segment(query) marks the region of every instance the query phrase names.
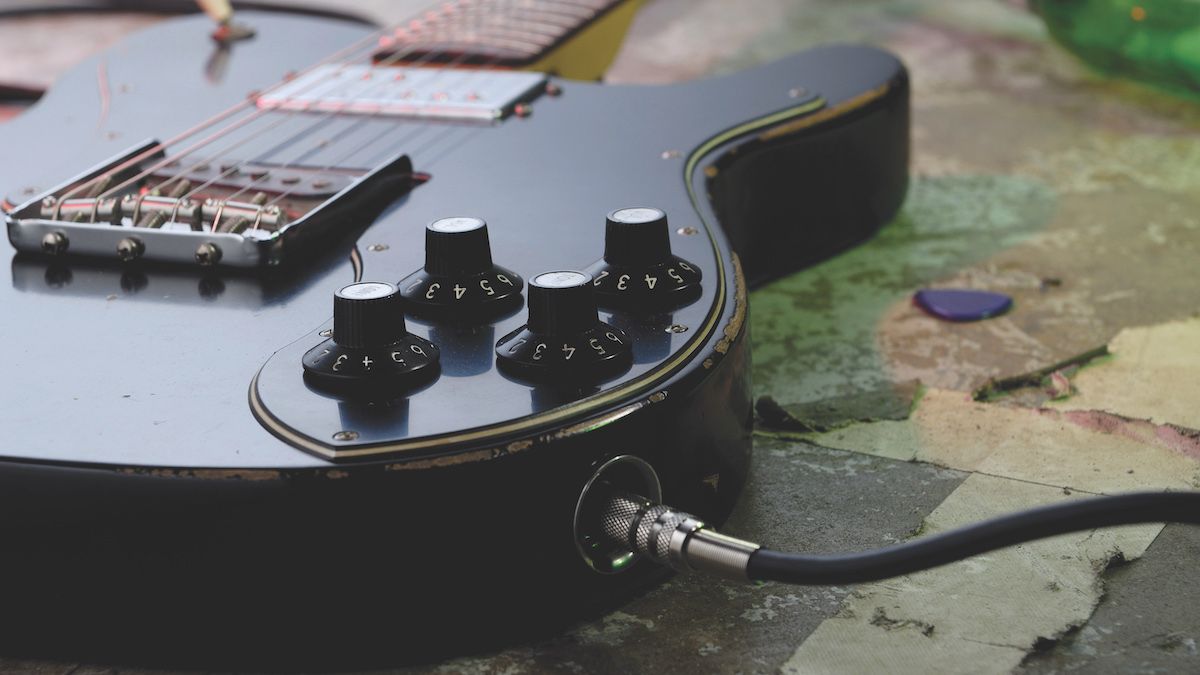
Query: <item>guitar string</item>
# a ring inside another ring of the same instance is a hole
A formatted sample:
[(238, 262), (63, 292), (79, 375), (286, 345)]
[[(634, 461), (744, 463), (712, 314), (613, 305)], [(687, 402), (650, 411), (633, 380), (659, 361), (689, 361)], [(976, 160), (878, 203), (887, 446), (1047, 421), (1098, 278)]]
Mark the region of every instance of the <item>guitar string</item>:
[[(273, 122), (264, 128), (257, 130), (256, 134), (248, 139), (235, 140), (221, 152), (214, 156), (207, 157), (194, 166), (193, 170), (211, 162), (211, 160), (224, 158), (243, 143), (263, 135), (287, 122), (306, 119), (301, 114), (310, 110), (304, 108), (291, 110), (275, 116)], [(230, 163), (227, 168), (223, 166), (216, 176), (192, 188), (179, 198), (188, 199), (217, 182), (237, 174), (249, 164), (260, 162), (287, 145), (275, 145), (270, 151), (250, 159)], [(311, 133), (325, 124), (336, 119), (339, 111), (331, 109), (316, 119), (315, 123), (289, 136), (288, 141), (293, 142)], [(380, 62), (376, 67), (386, 67), (396, 60), (404, 59), (408, 53), (399, 52), (390, 59)], [(381, 79), (362, 91), (356, 93), (360, 96), (369, 93), (385, 84)], [(159, 190), (168, 185), (184, 179), (187, 173), (181, 174), (157, 186)], [(230, 200), (250, 187), (256, 187), (253, 182), (248, 186), (224, 198)], [(343, 72), (350, 65), (349, 61), (341, 67), (338, 72)], [(188, 151), (174, 155), (171, 159), (176, 160)], [(279, 112), (279, 109), (267, 108), (263, 112)], [(338, 75), (332, 74), (330, 79), (336, 79)]]
[[(431, 27), (434, 32), (430, 35), (429, 39), (438, 37), (437, 31), (449, 28), (451, 40), (457, 36), (461, 38), (463, 29), (469, 31), (466, 35), (470, 37), (472, 31), (477, 32), (486, 40), (491, 40), (493, 36), (488, 32), (479, 30), (483, 22), (492, 20), (498, 14), (495, 10), (497, 6), (502, 6), (504, 0), (493, 0), (477, 5), (481, 9), (484, 3), (489, 7), (487, 12), (479, 11), (471, 14), (476, 23), (471, 28), (452, 24), (443, 28), (440, 24), (445, 22), (432, 10), (419, 15), (427, 20), (424, 25)], [(364, 119), (339, 132), (332, 139), (325, 139), (302, 156), (306, 157), (325, 146), (329, 142), (356, 130), (369, 119), (374, 117), (379, 113), (373, 112), (366, 115), (360, 115)], [(459, 57), (450, 63), (427, 70), (445, 72), (472, 72), (457, 68), (473, 55), (468, 51), (461, 51)], [(418, 40), (411, 44), (407, 50), (400, 51), (375, 66), (389, 66), (425, 45)], [(221, 174), (194, 189), (187, 196), (220, 180), (236, 174), (248, 161), (230, 167)], [(449, 3), (442, 5), (443, 14), (447, 16), (464, 15), (468, 13), (462, 11), (463, 5), (467, 4), (467, 0), (462, 0), (459, 4)], [(344, 110), (333, 109), (317, 120), (312, 129), (317, 128), (334, 119)], [(446, 53), (430, 50), (420, 59), (413, 63), (418, 67)], [(224, 199), (228, 200), (259, 186), (256, 179)], [(478, 67), (485, 68), (495, 64), (504, 55), (498, 55)], [(425, 83), (426, 87), (436, 84), (438, 79), (436, 77)], [(396, 127), (391, 127), (378, 136), (383, 136), (394, 131)], [(358, 96), (369, 93), (374, 87), (364, 91), (356, 92)], [(392, 28), (393, 35), (402, 32), (403, 28)], [(279, 168), (293, 168), (292, 163), (286, 163)], [(307, 130), (293, 135), (296, 137), (305, 135)], [(248, 162), (261, 161), (262, 155)], [(423, 131), (427, 127), (417, 127), (417, 131)], [(273, 149), (269, 155), (278, 150)], [(287, 192), (293, 192), (297, 187)], [(413, 20), (408, 25), (412, 26)]]
[[(70, 190), (62, 199), (70, 199), (83, 190), (92, 187), (109, 176), (136, 164), (158, 153), (168, 146), (173, 145), (227, 118), (254, 103), (254, 99), (248, 99), (220, 113), (164, 142), (158, 144), (128, 159), (109, 171)], [(329, 62), (377, 41), (389, 29), (384, 29), (373, 33), (330, 55), (315, 64), (284, 80), (266, 89), (261, 93), (267, 93), (275, 90)], [(444, 9), (461, 12), (463, 6), (471, 4), (469, 0), (453, 0), (440, 6)], [(128, 186), (124, 184), (108, 190), (101, 197)], [(431, 13), (436, 16), (436, 12), (431, 9), (418, 16), (428, 19)], [(209, 140), (214, 141), (224, 136), (224, 132), (211, 135)], [(409, 26), (421, 23), (419, 19), (412, 19), (407, 22)], [(232, 125), (228, 132), (241, 127), (245, 122)], [(563, 6), (574, 6), (570, 1)], [(320, 83), (315, 81), (312, 86)], [(543, 7), (547, 1), (543, 0)], [(430, 7), (437, 7), (436, 3)]]
[[(260, 107), (249, 115), (233, 123), (179, 152), (154, 164), (132, 177), (104, 191), (96, 199), (104, 198), (130, 186), (164, 168), (169, 164), (189, 155), (198, 150), (224, 138), (234, 131), (256, 120), (260, 119), (273, 109)], [(375, 32), (338, 53), (360, 51), (366, 48), (374, 48), (380, 37), (389, 29), (384, 29)], [(348, 60), (324, 79), (319, 79), (305, 86), (297, 93), (303, 93), (321, 85), (336, 84), (336, 76), (342, 72), (353, 62)], [(202, 160), (188, 169), (185, 173), (193, 172), (206, 163)], [(242, 108), (255, 102), (258, 97), (254, 97), (236, 106)], [(321, 65), (329, 65), (326, 60), (302, 72), (310, 73)], [(161, 144), (156, 148), (152, 148), (153, 154), (166, 148), (168, 144)], [(286, 79), (284, 84), (296, 80), (298, 76)], [(295, 116), (299, 111), (292, 111), (287, 117)]]
[[(418, 149), (414, 148), (407, 154), (411, 156), (431, 148), (449, 136), (462, 129), (462, 125), (444, 125), (440, 127), (422, 127), (417, 130), (417, 136), (427, 130), (438, 132), (435, 136)], [(385, 131), (361, 144), (321, 170), (328, 171), (338, 167), (349, 160), (363, 148), (374, 144), (389, 133)], [(300, 188), (296, 187), (284, 192), (267, 202), (268, 206), (275, 205)], [(465, 137), (458, 140), (450, 147), (456, 147), (469, 138), (483, 131), (483, 128), (474, 128), (475, 134), (468, 131)], [(407, 138), (389, 140), (389, 148), (397, 148), (401, 142), (410, 142), (413, 138), (411, 133)], [(478, 68), (485, 68), (503, 58), (502, 54), (498, 55)], [(385, 158), (389, 156), (389, 152), (376, 152), (371, 158), (378, 157)], [(368, 117), (374, 117), (379, 111), (374, 111)], [(364, 120), (353, 126), (360, 127)], [(570, 3), (563, 3), (572, 6), (579, 7)], [(486, 16), (480, 12), (480, 16)]]
[[(160, 142), (122, 162), (108, 171), (71, 189), (58, 201), (59, 205), (67, 199), (72, 198), (84, 190), (92, 188), (107, 177), (136, 165), (164, 150), (171, 145), (176, 144), (238, 113), (254, 103), (254, 96), (247, 99), (183, 131), (166, 141)], [(286, 85), (297, 77), (305, 75), (328, 63), (364, 46), (375, 43), (384, 29), (373, 33), (329, 55), (291, 77), (287, 77), (264, 90), (260, 94), (273, 92)]]
[[(456, 59), (438, 68), (430, 68), (435, 76), (422, 85), (428, 87), (444, 80), (446, 73), (457, 73), (466, 78), (481, 69), (495, 64), (503, 58), (503, 54), (498, 54), (476, 68), (457, 68), (473, 55), (469, 50), (463, 49)], [(325, 172), (340, 168), (342, 164), (364, 147), (375, 144), (382, 138), (394, 134), (397, 129), (405, 127), (392, 125), (354, 149), (316, 171)], [(360, 119), (355, 120), (336, 134), (334, 139), (354, 132), (381, 114), (382, 110), (377, 108), (369, 113), (355, 115)], [(393, 144), (418, 137), (427, 131), (439, 129), (418, 119), (415, 124), (410, 125), (409, 133), (391, 141)], [(297, 167), (294, 162), (326, 147), (328, 138), (318, 142), (296, 160), (284, 164), (278, 167), (284, 169)], [(263, 207), (275, 205), (297, 191), (302, 187), (298, 185), (283, 192), (270, 201), (265, 203)], [(252, 182), (226, 197), (227, 201), (256, 187)], [(327, 114), (323, 122), (328, 121), (344, 111), (334, 110)], [(431, 51), (425, 56), (435, 58), (444, 52)], [(421, 48), (422, 44), (418, 42), (408, 52)], [(275, 153), (274, 149), (267, 154)]]
[[(404, 58), (423, 46), (423, 42), (416, 41), (407, 49), (398, 51), (389, 58), (379, 63), (378, 66), (386, 66), (399, 60)], [(230, 167), (215, 178), (210, 180), (189, 192), (185, 198), (194, 194), (199, 190), (204, 188), (223, 178), (234, 174), (248, 162), (241, 162)], [(451, 71), (466, 59), (470, 57), (470, 52), (464, 50), (459, 57), (446, 66), (437, 69), (431, 68), (428, 70), (437, 70), (443, 72)], [(435, 50), (431, 50), (415, 63), (419, 64), (427, 62), (437, 57), (441, 54)], [(197, 146), (203, 146), (215, 141), (224, 136), (224, 134), (216, 134), (217, 138), (206, 139), (183, 152), (189, 153), (195, 150)], [(328, 119), (336, 116), (341, 111), (333, 110), (319, 121), (319, 124), (312, 125), (313, 128), (325, 123)], [(235, 195), (226, 196), (226, 201), (237, 195), (257, 186), (256, 181), (249, 184), (235, 193)], [(504, 56), (499, 54), (482, 65), (483, 68), (491, 65)], [(182, 153), (176, 153), (173, 157), (162, 164), (177, 162)], [(269, 126), (268, 130), (278, 126), (288, 120), (277, 120)], [(358, 124), (352, 125), (351, 129), (345, 130), (338, 135), (354, 130), (366, 121), (361, 121)], [(427, 12), (424, 16), (428, 21), (427, 25), (433, 25), (433, 20), (437, 16), (431, 17)], [(276, 198), (272, 203), (278, 202), (282, 197), (295, 191), (298, 187), (287, 191), (280, 198)], [(442, 4), (443, 10), (454, 7), (453, 3)], [(482, 31), (481, 34), (486, 40), (490, 40), (490, 34)], [(278, 151), (278, 147), (276, 147), (266, 154), (272, 154)], [(382, 135), (381, 133), (380, 137), (395, 130), (394, 126)], [(196, 165), (196, 168), (202, 167), (205, 162), (203, 161)], [(425, 85), (436, 83), (436, 77)], [(336, 72), (343, 72), (346, 66), (344, 63), (343, 67)], [(485, 17), (489, 15), (478, 13), (478, 17)], [(165, 184), (160, 185), (156, 188), (161, 191)], [(454, 26), (452, 27), (461, 30), (462, 26)], [(376, 113), (372, 113), (369, 117), (374, 117)], [(223, 155), (235, 146), (231, 146)], [(295, 135), (296, 136), (303, 135), (303, 132)], [(120, 188), (115, 188), (109, 191), (114, 191)], [(366, 92), (357, 92), (361, 95)], [(351, 153), (346, 156), (351, 156), (355, 153)], [(287, 117), (293, 117), (290, 113)], [(418, 131), (424, 130), (419, 127)], [(176, 178), (182, 178), (182, 173), (181, 175)], [(479, 18), (476, 21), (478, 26)], [(208, 158), (210, 161), (215, 158)], [(414, 23), (410, 21), (410, 26)], [(153, 167), (150, 172), (155, 170)], [(368, 144), (374, 144), (369, 141)], [(258, 135), (262, 135), (261, 131)], [(133, 179), (136, 180), (141, 177)]]

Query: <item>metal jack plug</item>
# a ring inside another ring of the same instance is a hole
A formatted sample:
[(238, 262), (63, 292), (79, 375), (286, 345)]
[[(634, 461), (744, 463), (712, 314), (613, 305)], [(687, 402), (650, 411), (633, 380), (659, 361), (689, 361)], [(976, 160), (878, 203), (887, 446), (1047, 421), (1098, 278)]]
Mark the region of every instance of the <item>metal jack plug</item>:
[(641, 556), (683, 572), (702, 572), (740, 581), (748, 581), (747, 568), (751, 555), (759, 549), (760, 545), (723, 535), (709, 528), (699, 518), (664, 505), (654, 503), (646, 498), (608, 486), (598, 486), (593, 495), (595, 512), (600, 520), (600, 533), (614, 546), (631, 550)]

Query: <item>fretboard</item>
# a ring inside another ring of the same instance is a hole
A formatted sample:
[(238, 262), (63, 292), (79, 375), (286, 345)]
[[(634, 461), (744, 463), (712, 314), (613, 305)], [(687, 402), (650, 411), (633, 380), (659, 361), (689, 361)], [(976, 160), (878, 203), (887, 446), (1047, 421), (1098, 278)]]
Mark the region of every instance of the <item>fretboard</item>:
[(400, 64), (447, 64), (515, 68), (533, 64), (578, 33), (585, 29), (628, 0), (448, 0), (439, 9), (427, 12), (399, 26), (382, 39), (374, 58), (377, 63)]

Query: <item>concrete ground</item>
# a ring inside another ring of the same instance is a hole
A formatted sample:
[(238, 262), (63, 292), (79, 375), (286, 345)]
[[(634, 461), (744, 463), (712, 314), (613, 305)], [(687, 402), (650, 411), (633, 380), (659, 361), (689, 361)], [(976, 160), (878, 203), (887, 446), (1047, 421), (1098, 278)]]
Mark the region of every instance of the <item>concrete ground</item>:
[[(1200, 105), (1096, 75), (1049, 41), (1039, 20), (1016, 2), (999, 0), (654, 0), (643, 10), (609, 76), (612, 81), (654, 83), (736, 70), (824, 41), (862, 41), (886, 46), (904, 57), (914, 77), (914, 181), (902, 215), (872, 241), (833, 260), (759, 289), (751, 299), (756, 394), (762, 397), (752, 482), (726, 530), (783, 549), (836, 552), (878, 546), (1037, 503), (1138, 489), (1195, 488), (1200, 477), (1200, 302), (1194, 272), (1200, 241)], [(1200, 549), (1200, 530), (1178, 526), (1141, 526), (1056, 538), (909, 577), (851, 588), (795, 588), (777, 584), (743, 585), (676, 578), (601, 620), (568, 626), (553, 640), (391, 672), (818, 672), (1192, 672), (1199, 671), (1200, 593), (1190, 574)], [(1016, 299), (1015, 309), (1001, 318), (966, 325), (940, 323), (912, 308), (909, 298), (923, 286), (969, 287), (1006, 292)], [(0, 42), (8, 51), (0, 62), (0, 81), (15, 72), (48, 82), (59, 62), (12, 65), (30, 26), (0, 23)], [(0, 658), (6, 671), (88, 674), (143, 669)], [(353, 5), (380, 17), (407, 7), (380, 0)], [(152, 19), (122, 16), (113, 24), (131, 28)]]

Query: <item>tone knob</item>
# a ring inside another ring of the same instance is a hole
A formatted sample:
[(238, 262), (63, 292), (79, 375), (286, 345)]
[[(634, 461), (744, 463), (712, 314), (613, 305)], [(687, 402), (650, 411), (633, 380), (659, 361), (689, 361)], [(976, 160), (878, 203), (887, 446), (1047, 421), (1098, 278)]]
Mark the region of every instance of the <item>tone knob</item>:
[(334, 319), (332, 336), (304, 354), (302, 363), (306, 376), (316, 385), (327, 389), (361, 391), (373, 393), (379, 390), (398, 391), (420, 385), (437, 375), (440, 352), (432, 342), (407, 332), (400, 292), (391, 283), (375, 282), (361, 282), (343, 287), (334, 294)]
[(495, 347), (499, 366), (513, 376), (532, 381), (565, 380), (576, 382), (597, 382), (612, 378), (628, 369), (632, 363), (632, 352), (629, 337), (618, 328), (600, 321), (594, 295), (593, 278), (585, 273), (574, 271), (554, 271), (537, 275), (530, 281), (527, 324), (502, 338)]
[(658, 311), (680, 307), (695, 300), (700, 294), (701, 271), (699, 267), (672, 254), (667, 216), (661, 209), (647, 207), (633, 207), (614, 210), (607, 216), (604, 257), (586, 269), (593, 277), (598, 302), (602, 306), (631, 311)]
[(487, 227), (483, 219), (471, 217), (453, 217), (435, 220), (425, 228), (425, 265), (399, 282), (401, 294), (411, 310), (419, 314), (446, 315), (464, 319), (477, 319), (491, 317), (513, 309), (519, 304), (524, 281), (516, 273), (493, 264)]

